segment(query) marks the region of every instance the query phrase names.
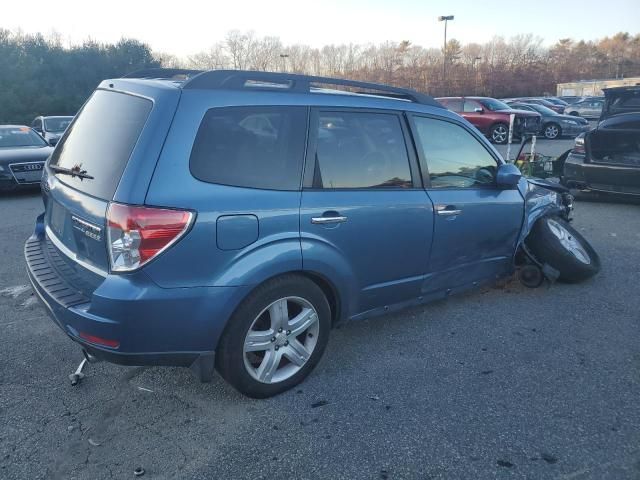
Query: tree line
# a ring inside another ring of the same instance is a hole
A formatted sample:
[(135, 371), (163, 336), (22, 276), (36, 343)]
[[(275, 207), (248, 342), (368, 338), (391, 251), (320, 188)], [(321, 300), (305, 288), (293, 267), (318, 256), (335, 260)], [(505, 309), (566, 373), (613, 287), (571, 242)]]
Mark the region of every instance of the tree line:
[(407, 40), (377, 44), (332, 44), (317, 48), (301, 44), (284, 44), (277, 36), (258, 37), (253, 32), (229, 31), (223, 40), (193, 55), (182, 58), (151, 50), (149, 46), (134, 39), (124, 39), (115, 44), (107, 44), (91, 41), (69, 47), (63, 46), (59, 36), (27, 35), (0, 29), (0, 122), (27, 123), (40, 114), (57, 115), (74, 114), (101, 79), (118, 77), (141, 68), (163, 67), (206, 69), (246, 69), (266, 71), (282, 71), (365, 80), (412, 88), (437, 96), (448, 95), (483, 95), (497, 97), (555, 94), (557, 83), (585, 79), (640, 76), (640, 34), (632, 35), (623, 32), (593, 41), (563, 39), (546, 48), (541, 38), (526, 34), (507, 39), (499, 36), (484, 44), (470, 43), (464, 45), (452, 38), (444, 48), (424, 48)]

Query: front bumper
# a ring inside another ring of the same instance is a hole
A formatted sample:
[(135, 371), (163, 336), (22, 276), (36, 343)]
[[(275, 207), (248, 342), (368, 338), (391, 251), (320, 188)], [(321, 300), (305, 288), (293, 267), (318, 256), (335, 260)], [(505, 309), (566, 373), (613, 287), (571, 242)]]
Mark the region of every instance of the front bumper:
[[(110, 275), (89, 295), (74, 287), (74, 283), (60, 257), (63, 253), (47, 240), (41, 225), (25, 244), (25, 256), (29, 278), (35, 292), (56, 324), (75, 342), (97, 359), (125, 365), (162, 365), (185, 366), (212, 373), (214, 351), (227, 320), (244, 295), (246, 287), (159, 288), (143, 271), (127, 275)], [(87, 341), (86, 337), (111, 340), (119, 344), (114, 347)]]
[(562, 135), (571, 136), (576, 136), (580, 134), (585, 133), (591, 130), (590, 124), (585, 125), (577, 124), (579, 125), (571, 124), (566, 124), (562, 123), (561, 125)]

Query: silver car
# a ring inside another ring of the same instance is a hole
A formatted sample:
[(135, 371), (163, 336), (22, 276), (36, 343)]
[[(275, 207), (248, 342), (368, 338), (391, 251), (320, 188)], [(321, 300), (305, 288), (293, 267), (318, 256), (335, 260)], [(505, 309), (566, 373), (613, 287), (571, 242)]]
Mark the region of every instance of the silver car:
[(34, 119), (31, 125), (31, 127), (41, 135), (51, 146), (55, 146), (73, 119), (73, 116), (39, 116)]
[(567, 106), (564, 113), (573, 116), (580, 116), (589, 119), (596, 119), (600, 117), (604, 103), (604, 99), (586, 99)]

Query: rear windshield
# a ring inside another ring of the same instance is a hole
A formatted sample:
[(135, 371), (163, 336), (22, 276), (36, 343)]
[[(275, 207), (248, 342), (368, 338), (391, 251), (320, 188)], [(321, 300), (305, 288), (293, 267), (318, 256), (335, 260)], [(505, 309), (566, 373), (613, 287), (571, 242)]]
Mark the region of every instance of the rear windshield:
[(51, 158), (50, 164), (69, 169), (84, 169), (93, 179), (84, 179), (56, 173), (59, 180), (85, 193), (103, 199), (112, 199), (123, 172), (153, 105), (150, 100), (122, 93), (97, 90), (83, 108), (58, 144)]

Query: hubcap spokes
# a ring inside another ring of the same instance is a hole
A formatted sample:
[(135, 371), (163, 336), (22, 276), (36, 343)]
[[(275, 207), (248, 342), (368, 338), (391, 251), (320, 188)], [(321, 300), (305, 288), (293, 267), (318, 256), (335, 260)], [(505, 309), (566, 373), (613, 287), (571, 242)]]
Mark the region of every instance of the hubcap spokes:
[(591, 262), (589, 254), (578, 240), (567, 230), (559, 223), (551, 219), (550, 218), (547, 222), (551, 231), (559, 240), (565, 249), (571, 253), (581, 262), (585, 264), (590, 264)]
[(494, 140), (497, 142), (502, 142), (506, 140), (507, 132), (505, 128), (503, 127), (499, 127), (494, 130)]
[(551, 127), (547, 127), (546, 132), (546, 137), (554, 139), (553, 138), (557, 137), (558, 133), (558, 129), (554, 126), (549, 126)]
[(252, 377), (263, 383), (274, 383), (283, 381), (289, 378), (301, 369), (309, 359), (315, 348), (317, 341), (319, 329), (319, 324), (317, 312), (309, 302), (299, 297), (287, 297), (275, 301), (261, 312), (254, 320), (246, 336), (243, 349), (243, 353), (245, 366)]

